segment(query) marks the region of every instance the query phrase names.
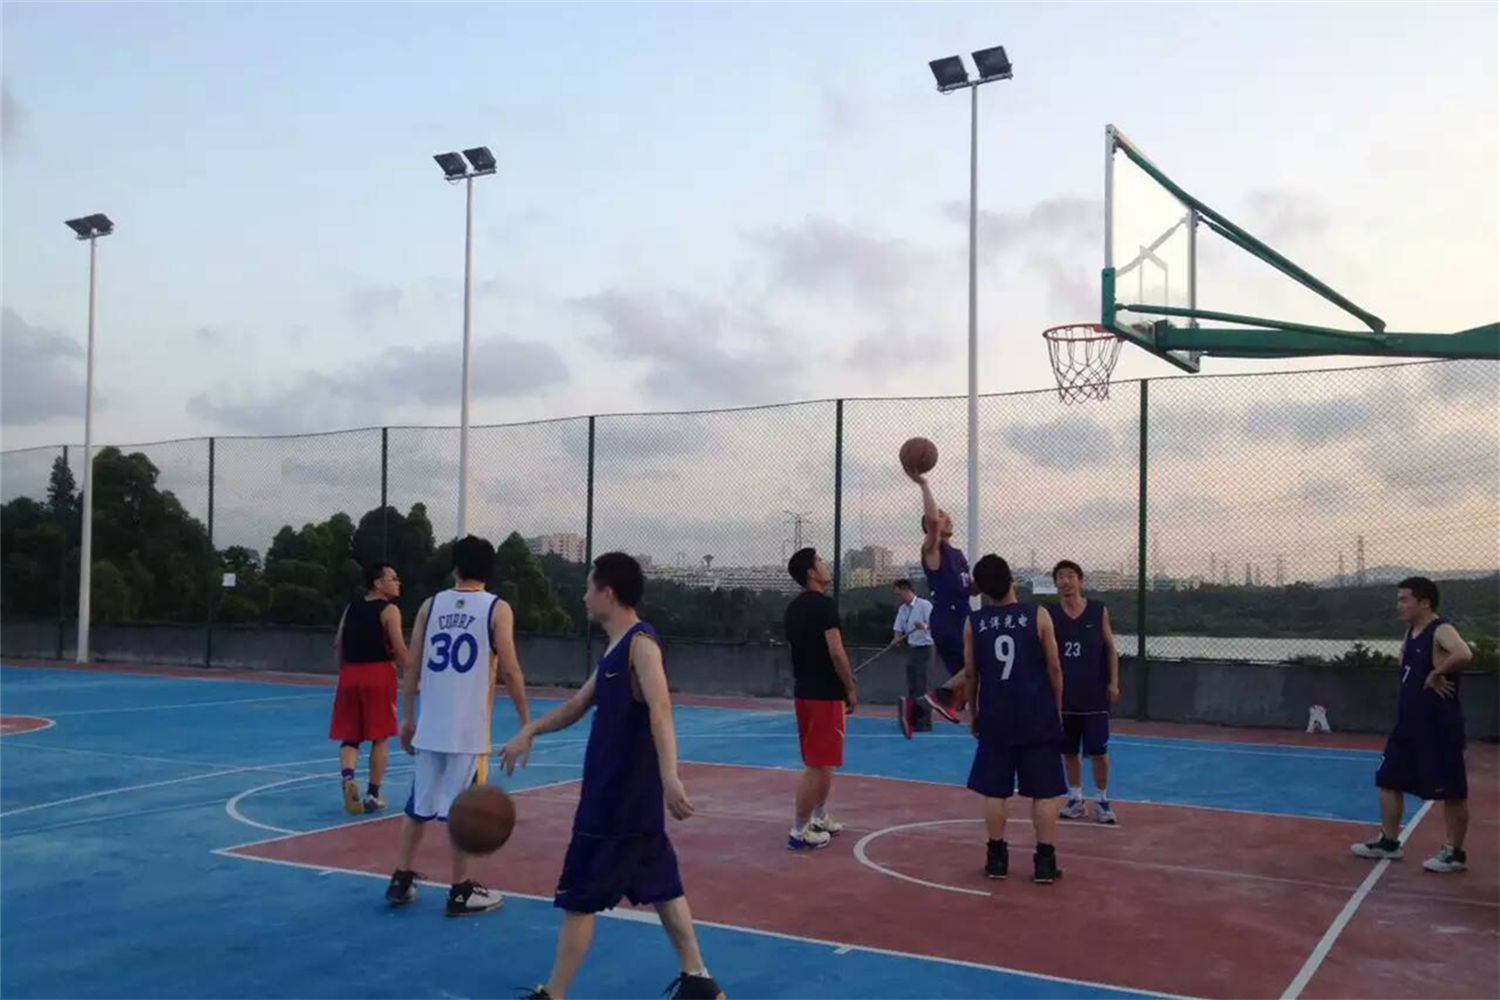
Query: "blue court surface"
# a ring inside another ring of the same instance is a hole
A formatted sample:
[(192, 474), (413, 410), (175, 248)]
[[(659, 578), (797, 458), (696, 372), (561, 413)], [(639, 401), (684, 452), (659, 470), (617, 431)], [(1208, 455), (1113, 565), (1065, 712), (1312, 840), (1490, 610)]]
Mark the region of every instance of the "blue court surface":
[[(396, 819), (347, 816), (338, 795), (336, 748), (326, 737), (332, 689), (271, 682), (26, 667), (0, 668), (4, 716), (49, 720), (26, 732), (11, 726), (0, 743), (0, 897), (4, 929), (0, 991), (7, 997), (507, 997), (546, 978), (560, 920), (544, 890), (555, 869), (490, 881), (509, 895), (505, 909), (469, 920), (443, 919), (439, 886), (409, 908), (390, 910), (382, 899), (383, 875), (394, 861)], [(798, 759), (794, 720), (786, 711), (678, 705), (676, 726), (690, 794), (728, 765), (766, 775), (766, 794), (726, 802), (722, 827), (742, 844), (713, 859), (676, 834), (701, 820), (673, 827), (695, 911), (708, 967), (733, 997), (1108, 996), (1234, 993), (1187, 974), (1180, 990), (1111, 984), (1154, 981), (1128, 973), (1152, 956), (1119, 955), (1120, 977), (1085, 975), (1044, 955), (1033, 963), (960, 959), (924, 945), (932, 933), (1023, 935), (994, 904), (992, 928), (975, 927), (954, 909), (989, 891), (924, 889), (897, 873), (898, 858), (860, 868), (853, 840), (901, 829), (872, 819), (815, 857), (793, 856), (779, 846)], [(1155, 831), (1214, 820), (1216, 831), (1272, 816), (1331, 821), (1328, 838), (1340, 851), (1377, 819), (1370, 777), (1379, 755), (1369, 750), (1117, 734), (1111, 746), (1122, 833), (1152, 805), (1177, 807)], [(888, 717), (851, 716), (845, 786), (860, 784), (865, 805), (883, 789), (914, 789), (958, 810), (926, 817), (931, 831), (978, 815), (978, 800), (963, 791), (973, 743), (959, 726), (906, 742)], [(694, 864), (769, 871), (824, 856), (872, 879), (868, 906), (848, 905), (848, 927), (831, 920), (812, 933), (771, 930), (778, 920), (801, 927), (784, 899), (724, 893), (694, 881)], [(649, 911), (625, 910), (603, 919), (573, 997), (656, 996), (677, 971), (669, 946)], [(377, 835), (379, 857), (369, 865), (278, 863), (227, 850), (255, 842), (344, 834)], [(540, 740), (530, 768), (501, 782), (518, 795), (563, 796), (580, 771), (587, 723)], [(1294, 972), (1367, 869), (1352, 867), (1329, 891), (1329, 910), (1286, 959)], [(394, 815), (409, 789), (410, 760), (395, 748), (384, 794)], [(884, 887), (927, 893), (924, 913), (880, 912)], [(903, 920), (923, 924), (907, 948), (871, 945)], [(514, 715), (502, 697), (493, 720), (497, 745), (514, 730)], [(973, 853), (974, 829), (923, 850)], [(536, 849), (563, 849), (567, 829), (562, 818)], [(1070, 908), (1083, 906), (1089, 894), (1116, 891), (1074, 884)], [(1095, 833), (1086, 830), (1059, 842), (1060, 857)], [(1006, 891), (1039, 893), (1046, 890), (1011, 880)], [(1180, 835), (1201, 840), (1205, 826)], [(538, 715), (556, 702), (537, 699)], [(445, 880), (446, 865), (426, 870)], [(1267, 883), (1297, 879), (1247, 876)]]

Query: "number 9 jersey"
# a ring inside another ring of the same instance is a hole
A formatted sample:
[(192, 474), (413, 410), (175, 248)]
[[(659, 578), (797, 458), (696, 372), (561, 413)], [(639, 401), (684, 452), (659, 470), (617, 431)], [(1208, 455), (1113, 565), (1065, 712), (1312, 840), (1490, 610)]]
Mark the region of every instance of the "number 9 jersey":
[(499, 598), (485, 591), (451, 589), (434, 595), (429, 606), (422, 652), (418, 722), (413, 744), (418, 749), (447, 753), (488, 754), (490, 750), (489, 712), (491, 665), (493, 653), (491, 630), (494, 607)]
[(1039, 634), (1037, 605), (1023, 603), (987, 606), (970, 613), (974, 663), (979, 686), (977, 703), (979, 735), (986, 740), (1009, 745), (1022, 745), (1062, 740), (1062, 730), (1056, 699), (1048, 676), (1046, 660)]

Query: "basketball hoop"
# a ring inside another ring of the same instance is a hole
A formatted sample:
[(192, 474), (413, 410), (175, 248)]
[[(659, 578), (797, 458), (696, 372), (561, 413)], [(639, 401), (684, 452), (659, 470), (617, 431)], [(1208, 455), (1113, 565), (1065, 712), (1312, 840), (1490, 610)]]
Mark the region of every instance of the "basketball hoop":
[(1067, 404), (1108, 399), (1110, 378), (1121, 347), (1121, 340), (1104, 326), (1096, 324), (1074, 324), (1049, 328), (1044, 333), (1057, 382), (1060, 399)]

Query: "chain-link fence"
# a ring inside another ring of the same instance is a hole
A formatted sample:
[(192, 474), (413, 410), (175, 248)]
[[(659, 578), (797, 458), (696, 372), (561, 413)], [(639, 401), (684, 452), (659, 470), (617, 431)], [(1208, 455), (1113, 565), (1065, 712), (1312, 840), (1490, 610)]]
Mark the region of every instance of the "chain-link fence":
[[(1466, 360), (1246, 376), (1200, 376), (1117, 383), (1105, 402), (1068, 408), (1050, 391), (988, 396), (980, 400), (979, 531), (983, 549), (1007, 556), (1024, 588), (1045, 596), (1056, 560), (1082, 563), (1089, 592), (1109, 603), (1122, 651), (1162, 659), (1293, 661), (1394, 651), (1391, 584), (1417, 572), (1442, 582), (1445, 612), (1476, 637), (1500, 633), (1500, 444), (1500, 365)], [(965, 399), (845, 400), (698, 413), (605, 416), (471, 429), (468, 529), (497, 543), (497, 588), (516, 603), (519, 627), (530, 634), (582, 635), (585, 567), (592, 554), (618, 548), (640, 557), (650, 580), (645, 612), (667, 636), (739, 642), (776, 642), (787, 595), (786, 557), (799, 546), (814, 545), (833, 563), (850, 641), (882, 644), (889, 634), (895, 579), (921, 580), (919, 494), (895, 461), (902, 440), (919, 434), (939, 443), (941, 460), (929, 478), (963, 545), (968, 531)], [(360, 584), (360, 564), (389, 560), (403, 579), (406, 618), (447, 576), (447, 544), (457, 530), (458, 432), (455, 428), (387, 428), (281, 438), (211, 438), (102, 449), (95, 461), (93, 619), (103, 624), (174, 623), (198, 629), (204, 658), (260, 629), (331, 626)], [(0, 454), (3, 509), (3, 612), (7, 625), (51, 623), (60, 656), (77, 604), (80, 447), (16, 450)]]

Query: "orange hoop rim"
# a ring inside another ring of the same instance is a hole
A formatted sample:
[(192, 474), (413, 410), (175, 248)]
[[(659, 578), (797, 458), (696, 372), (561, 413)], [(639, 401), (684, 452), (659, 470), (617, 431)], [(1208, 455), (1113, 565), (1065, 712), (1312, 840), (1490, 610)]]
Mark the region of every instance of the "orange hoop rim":
[(1119, 339), (1119, 335), (1099, 323), (1079, 323), (1055, 326), (1044, 330), (1042, 335), (1047, 340), (1057, 342), (1082, 342), (1098, 340)]

